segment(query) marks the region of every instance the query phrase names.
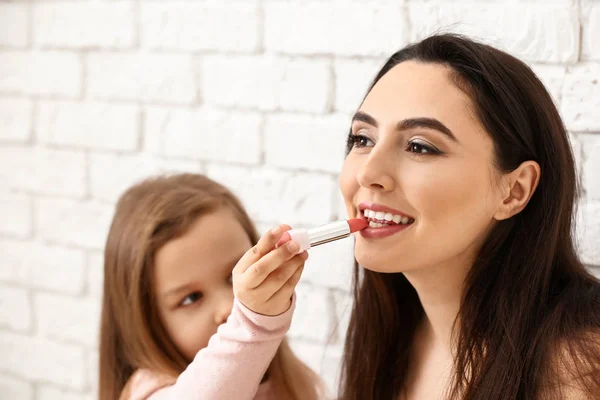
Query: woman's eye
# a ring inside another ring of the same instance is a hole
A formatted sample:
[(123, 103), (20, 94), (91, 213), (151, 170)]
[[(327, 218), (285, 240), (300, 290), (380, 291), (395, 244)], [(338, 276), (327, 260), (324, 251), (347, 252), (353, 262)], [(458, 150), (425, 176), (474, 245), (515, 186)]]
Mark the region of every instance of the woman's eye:
[(429, 145), (419, 142), (413, 141), (409, 141), (407, 144), (407, 151), (420, 155), (440, 154), (441, 152), (435, 148)]
[(351, 133), (348, 137), (347, 144), (348, 150), (355, 148), (371, 147), (374, 146), (374, 142), (372, 140), (365, 136), (360, 134), (353, 134)]
[(202, 293), (198, 292), (193, 292), (184, 298), (180, 304), (182, 306), (186, 306), (190, 305), (194, 303), (202, 298)]

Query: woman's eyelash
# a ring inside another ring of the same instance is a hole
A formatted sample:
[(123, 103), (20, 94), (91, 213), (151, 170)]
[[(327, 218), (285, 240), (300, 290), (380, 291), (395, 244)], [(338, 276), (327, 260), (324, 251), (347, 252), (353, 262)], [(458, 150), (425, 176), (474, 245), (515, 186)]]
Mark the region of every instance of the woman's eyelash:
[(366, 147), (371, 139), (370, 139), (363, 135), (350, 133), (348, 136), (347, 141), (347, 148), (348, 152), (352, 149), (356, 147), (357, 148)]
[(409, 140), (406, 144), (406, 151), (414, 154), (419, 156), (432, 155), (439, 155), (443, 153), (436, 148), (432, 146), (419, 141)]
[[(406, 151), (414, 154), (419, 156), (430, 155), (439, 155), (443, 153), (433, 146), (425, 143), (421, 141), (414, 140), (410, 140), (406, 142)], [(367, 147), (372, 140), (365, 136), (360, 134), (356, 134), (350, 133), (347, 139), (347, 152), (349, 152), (354, 148), (358, 148)]]

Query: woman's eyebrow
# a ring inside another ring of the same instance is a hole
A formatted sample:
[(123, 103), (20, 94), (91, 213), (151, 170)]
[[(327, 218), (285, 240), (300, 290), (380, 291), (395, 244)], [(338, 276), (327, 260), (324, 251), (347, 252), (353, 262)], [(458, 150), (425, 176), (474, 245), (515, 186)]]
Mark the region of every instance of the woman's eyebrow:
[[(457, 138), (449, 128), (440, 121), (434, 118), (420, 117), (418, 118), (411, 118), (402, 120), (397, 123), (397, 130), (401, 132), (407, 130), (417, 128), (424, 128), (438, 131), (446, 136), (454, 142), (458, 142)], [(368, 114), (362, 111), (357, 111), (352, 118), (352, 122), (359, 121), (363, 122), (377, 128), (378, 124), (375, 118)]]

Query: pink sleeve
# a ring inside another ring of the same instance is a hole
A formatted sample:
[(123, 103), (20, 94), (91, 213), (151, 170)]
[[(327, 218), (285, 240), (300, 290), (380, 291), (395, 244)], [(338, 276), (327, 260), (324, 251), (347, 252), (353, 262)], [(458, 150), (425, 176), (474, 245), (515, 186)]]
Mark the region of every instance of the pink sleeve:
[(290, 326), (295, 304), (295, 294), (289, 309), (283, 314), (273, 317), (265, 316), (254, 313), (235, 299), (231, 314), (226, 323), (220, 326), (216, 334), (212, 336), (207, 347), (199, 351), (193, 361), (172, 386), (165, 387), (153, 393), (147, 400), (187, 399), (194, 400), (238, 400), (253, 399), (260, 383), (278, 348)]

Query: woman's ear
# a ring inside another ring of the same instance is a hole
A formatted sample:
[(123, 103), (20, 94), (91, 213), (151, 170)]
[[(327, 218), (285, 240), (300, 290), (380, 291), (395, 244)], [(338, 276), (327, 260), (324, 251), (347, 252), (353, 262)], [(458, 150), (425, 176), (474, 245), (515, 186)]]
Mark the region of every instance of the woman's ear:
[(510, 218), (523, 210), (526, 206), (533, 195), (538, 185), (541, 173), (541, 169), (538, 163), (534, 161), (525, 161), (516, 169), (503, 177), (503, 200), (493, 217), (497, 220), (502, 220)]

